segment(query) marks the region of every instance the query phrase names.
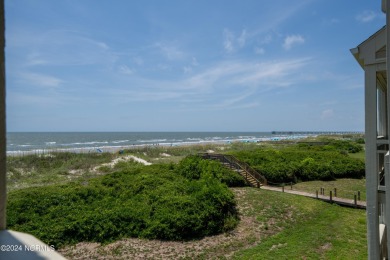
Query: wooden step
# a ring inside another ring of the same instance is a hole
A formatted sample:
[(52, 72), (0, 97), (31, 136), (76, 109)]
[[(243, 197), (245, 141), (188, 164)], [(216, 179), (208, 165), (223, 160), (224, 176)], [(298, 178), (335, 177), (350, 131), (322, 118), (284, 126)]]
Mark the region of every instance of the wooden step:
[(250, 186), (257, 187), (262, 184), (258, 182), (258, 180), (248, 173), (242, 167), (243, 164), (246, 169), (247, 166), (251, 170), (253, 170), (248, 165), (244, 163), (244, 164), (240, 163), (237, 159), (233, 157), (228, 155), (216, 154), (207, 154), (203, 155), (203, 158), (219, 161), (223, 166), (235, 171), (245, 178), (247, 182)]

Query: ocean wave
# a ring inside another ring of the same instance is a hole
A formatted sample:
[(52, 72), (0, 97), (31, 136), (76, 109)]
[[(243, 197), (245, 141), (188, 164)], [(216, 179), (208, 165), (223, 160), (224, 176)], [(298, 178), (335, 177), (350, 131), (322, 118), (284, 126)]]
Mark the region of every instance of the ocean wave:
[(186, 138), (186, 140), (193, 141), (199, 141), (203, 139), (201, 138)]
[(60, 144), (63, 146), (71, 146), (78, 145), (76, 146), (83, 145), (88, 145), (103, 144), (107, 144), (110, 142), (106, 141), (93, 141), (89, 142), (80, 142), (65, 144)]
[(129, 140), (114, 140), (116, 141), (112, 141), (112, 143), (116, 144), (129, 142)]
[(239, 139), (254, 139), (257, 137), (253, 136), (238, 136)]
[(167, 139), (150, 139), (148, 140), (137, 140), (138, 143), (154, 143), (165, 142), (169, 140)]
[(204, 133), (179, 133), (128, 133), (125, 135), (121, 133), (117, 134), (109, 133), (90, 134), (70, 133), (52, 135), (38, 134), (31, 135), (31, 140), (24, 140), (25, 135), (20, 135), (20, 144), (18, 139), (19, 135), (15, 134), (16, 141), (12, 140), (7, 146), (7, 151), (20, 150), (39, 152), (37, 149), (41, 149), (57, 151), (89, 150), (110, 146), (126, 147), (158, 145), (175, 146), (195, 144), (214, 143), (247, 142), (269, 140), (275, 136), (268, 133), (260, 134), (255, 134), (242, 132), (240, 133), (220, 133), (216, 132)]

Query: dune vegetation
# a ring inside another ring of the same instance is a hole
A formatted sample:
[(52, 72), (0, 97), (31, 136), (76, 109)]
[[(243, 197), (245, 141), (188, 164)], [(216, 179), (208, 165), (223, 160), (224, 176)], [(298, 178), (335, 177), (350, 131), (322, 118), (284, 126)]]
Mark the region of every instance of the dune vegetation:
[(175, 240), (184, 240), (197, 238), (220, 233), (233, 229), (239, 220), (233, 193), (228, 188), (226, 183), (232, 186), (244, 186), (245, 182), (242, 177), (217, 163), (212, 161), (202, 160), (198, 157), (189, 157), (177, 164), (159, 165), (120, 171), (91, 179), (67, 184), (27, 188), (9, 193), (8, 212), (8, 228), (29, 233), (38, 237), (46, 243), (56, 247), (86, 241), (106, 243), (125, 237), (136, 237), (152, 239)]
[[(365, 211), (345, 208), (298, 196), (247, 187), (244, 178), (214, 161), (204, 160), (195, 154), (202, 152), (230, 153), (258, 170), (272, 183), (292, 182), (295, 190), (313, 191), (315, 186), (338, 188), (339, 196), (347, 196), (361, 190), (364, 200), (364, 162), (360, 156), (363, 146), (360, 139), (342, 140), (321, 137), (307, 142), (234, 143), (227, 145), (209, 145), (185, 147), (145, 147), (134, 150), (126, 150), (120, 154), (85, 154), (57, 153), (7, 158), (8, 201), (7, 210), (7, 221), (9, 229), (30, 233), (57, 249), (67, 258), (164, 258), (168, 259), (191, 258), (224, 258), (273, 259), (277, 258), (352, 259), (363, 259), (367, 258)], [(153, 165), (143, 165), (148, 161)]]

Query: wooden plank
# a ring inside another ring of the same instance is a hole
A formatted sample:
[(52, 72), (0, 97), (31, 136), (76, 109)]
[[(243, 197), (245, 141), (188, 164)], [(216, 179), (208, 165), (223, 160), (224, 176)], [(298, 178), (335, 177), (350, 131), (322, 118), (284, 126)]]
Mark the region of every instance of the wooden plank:
[(370, 66), (365, 66), (365, 127), (366, 149), (366, 179), (367, 201), (366, 205), (367, 213), (367, 223), (368, 245), (368, 249), (369, 259), (379, 259), (380, 254), (379, 245), (379, 230), (378, 195), (378, 184), (377, 155), (376, 151), (377, 149), (377, 107), (376, 78), (376, 68), (375, 64)]
[(318, 194), (318, 191), (314, 194), (306, 192), (285, 189), (277, 187), (266, 186), (262, 186), (262, 189), (267, 190), (279, 192), (282, 192), (296, 195), (303, 196), (310, 198), (318, 199), (325, 202), (334, 203), (339, 205), (353, 208), (366, 209), (366, 202), (362, 201), (357, 201), (356, 205), (355, 207), (355, 203), (353, 199), (348, 199), (336, 197), (332, 197), (332, 199), (328, 196)]

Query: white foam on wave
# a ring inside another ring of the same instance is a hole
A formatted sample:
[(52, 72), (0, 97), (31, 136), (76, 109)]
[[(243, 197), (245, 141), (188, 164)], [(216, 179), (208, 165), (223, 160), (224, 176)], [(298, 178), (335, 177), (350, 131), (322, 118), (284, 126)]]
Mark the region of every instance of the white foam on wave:
[(154, 143), (165, 142), (169, 139), (152, 139), (148, 140), (137, 140), (138, 143)]
[(107, 144), (110, 142), (106, 141), (93, 141), (89, 142), (79, 142), (66, 144), (62, 144), (62, 146), (66, 146), (81, 145), (88, 145), (103, 144)]
[(112, 143), (116, 144), (129, 142), (129, 140), (114, 140), (116, 141), (112, 141)]

